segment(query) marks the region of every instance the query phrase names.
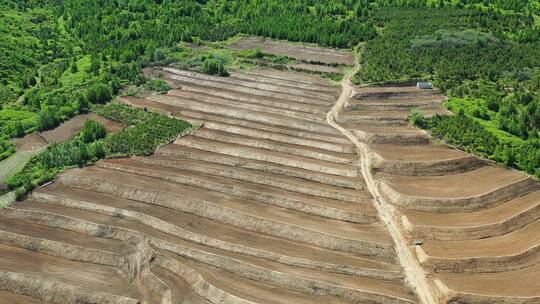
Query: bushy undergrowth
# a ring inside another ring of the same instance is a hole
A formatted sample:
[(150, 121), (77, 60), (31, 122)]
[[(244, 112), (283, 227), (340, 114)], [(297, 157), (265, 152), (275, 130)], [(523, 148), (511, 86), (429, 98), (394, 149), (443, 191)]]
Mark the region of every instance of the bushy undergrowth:
[(105, 137), (105, 127), (97, 121), (86, 121), (83, 129), (77, 137), (65, 143), (52, 145), (44, 151), (31, 159), (22, 171), (7, 180), (8, 190), (15, 190), (19, 199), (23, 197), (26, 193), (51, 180), (64, 169), (77, 166), (81, 167), (107, 157), (112, 157), (136, 155), (151, 155), (157, 147), (172, 141), (179, 136), (191, 130), (192, 126), (188, 122), (153, 112), (151, 112), (114, 102), (100, 106), (94, 106), (93, 110), (98, 114), (121, 123), (127, 127), (118, 133), (110, 134)]
[(14, 144), (10, 141), (6, 139), (0, 139), (0, 161), (7, 158), (13, 154), (15, 153), (16, 149)]
[(121, 132), (108, 136), (103, 142), (107, 155), (113, 156), (124, 155), (151, 155), (155, 149), (161, 145), (170, 142), (179, 136), (191, 130), (191, 126), (188, 122), (161, 114), (136, 108), (115, 102), (103, 106), (94, 108), (96, 113), (112, 120), (118, 121), (127, 127)]
[(171, 90), (171, 86), (166, 82), (162, 79), (151, 78), (149, 79), (148, 79), (145, 85), (145, 88), (150, 91), (158, 93), (165, 93)]
[(60, 172), (66, 168), (77, 166), (81, 167), (94, 162), (105, 157), (105, 152), (102, 141), (94, 141), (87, 143), (83, 142), (81, 134), (75, 138), (67, 142), (60, 144), (54, 144), (50, 146), (45, 150), (31, 159), (20, 172), (9, 178), (6, 182), (9, 190), (15, 190), (18, 198), (22, 197), (29, 191), (52, 180)]
[(482, 124), (481, 120), (476, 119), (468, 116), (465, 113), (461, 112), (453, 116), (437, 115), (427, 121), (424, 127), (428, 129), (434, 136), (454, 145), (460, 146), (466, 151), (474, 153), (517, 169), (522, 170), (535, 175), (540, 178), (540, 140), (531, 140), (525, 141), (515, 137), (510, 134), (505, 134), (496, 128), (491, 130)]
[(84, 143), (88, 143), (96, 141), (103, 138), (107, 136), (107, 131), (105, 127), (102, 123), (92, 120), (89, 119), (85, 121), (83, 128), (80, 133), (80, 137), (81, 139)]

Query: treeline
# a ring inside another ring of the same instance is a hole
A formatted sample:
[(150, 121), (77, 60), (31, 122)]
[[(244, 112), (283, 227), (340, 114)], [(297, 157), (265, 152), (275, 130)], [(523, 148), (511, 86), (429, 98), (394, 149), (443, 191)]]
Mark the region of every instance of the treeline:
[(449, 143), (460, 147), (469, 152), (474, 153), (503, 164), (532, 174), (540, 179), (540, 140), (536, 139), (526, 141), (514, 139), (503, 134), (496, 135), (496, 131), (489, 131), (483, 124), (468, 117), (461, 112), (453, 116), (435, 116), (429, 120), (424, 127), (428, 128), (433, 135)]
[(374, 38), (377, 34), (375, 29), (370, 23), (366, 23), (363, 17), (367, 17), (367, 11), (362, 10), (368, 7), (368, 1), (289, 1), (268, 0), (264, 1), (224, 1), (227, 8), (239, 22), (238, 31), (245, 33), (261, 36), (292, 41), (301, 41), (336, 47), (354, 47), (360, 42)]
[(452, 98), (446, 105), (457, 115), (452, 117), (438, 116), (427, 122), (425, 127), (430, 129), (433, 134), (468, 150), (505, 164), (540, 176), (540, 67), (540, 29), (535, 22), (532, 1), (509, 1), (505, 3), (498, 1), (434, 1), (429, 4), (423, 1), (405, 1), (391, 1), (372, 12), (372, 20), (377, 26), (384, 27), (382, 34), (366, 43), (361, 53), (361, 69), (356, 80), (363, 82), (372, 82), (404, 80), (430, 80)]
[(123, 131), (109, 136), (104, 143), (107, 155), (121, 156), (132, 155), (150, 155), (160, 145), (167, 143), (191, 130), (192, 126), (188, 122), (153, 112), (139, 109), (119, 103), (114, 102), (103, 106), (94, 108), (93, 111), (98, 114), (112, 120), (121, 122), (124, 126), (134, 126)]
[[(35, 131), (53, 128), (63, 121), (87, 110), (88, 104), (105, 102), (118, 92), (121, 85), (129, 83), (141, 85), (145, 80), (140, 71), (141, 65), (165, 63), (170, 58), (164, 57), (164, 50), (173, 49), (180, 41), (195, 42), (202, 40), (224, 40), (240, 32), (295, 41), (313, 42), (336, 47), (349, 47), (376, 36), (375, 28), (367, 20), (371, 10), (371, 1), (332, 0), (254, 1), (237, 0), (233, 1), (217, 0), (204, 1), (106, 0), (75, 0), (63, 1), (7, 0), (0, 3), (0, 30), (2, 34), (0, 64), (0, 117), (24, 116), (24, 120), (12, 119), (0, 120), (0, 138), (20, 137)], [(226, 75), (226, 71), (220, 62), (208, 60), (203, 68), (210, 73)]]
[(157, 147), (170, 142), (180, 136), (190, 131), (192, 127), (188, 122), (164, 115), (135, 108), (118, 103), (110, 103), (106, 105), (92, 107), (95, 112), (108, 118), (122, 123), (126, 128), (116, 134), (107, 134), (105, 127), (99, 122), (87, 120), (81, 132), (73, 139), (65, 143), (52, 145), (43, 152), (32, 158), (22, 171), (7, 180), (8, 189), (5, 191), (16, 191), (17, 197), (21, 198), (28, 192), (43, 184), (52, 180), (60, 172), (67, 168), (87, 165), (104, 158), (109, 157), (152, 154)]
[(113, 60), (129, 61), (144, 57), (151, 58), (160, 47), (168, 47), (180, 41), (190, 42), (194, 39), (213, 40), (224, 40), (238, 33), (244, 33), (288, 40), (310, 42), (337, 47), (351, 47), (362, 41), (376, 37), (376, 30), (371, 24), (365, 22), (370, 5), (366, 0), (359, 1), (337, 0), (332, 1), (306, 0), (280, 1), (276, 0), (254, 1), (238, 0), (230, 1), (220, 0), (200, 1), (188, 0), (179, 2), (142, 0), (123, 1), (113, 0), (98, 1), (66, 0), (63, 9), (69, 31), (86, 43), (85, 47), (92, 52), (106, 52)]

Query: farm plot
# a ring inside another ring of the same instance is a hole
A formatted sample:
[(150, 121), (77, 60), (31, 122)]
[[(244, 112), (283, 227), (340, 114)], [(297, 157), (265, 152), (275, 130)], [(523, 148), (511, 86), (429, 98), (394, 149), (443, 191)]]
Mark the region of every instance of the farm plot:
[[(0, 276), (8, 292), (59, 303), (58, 297), (77, 297), (83, 301), (105, 303), (236, 303), (416, 303), (417, 299), (407, 284), (389, 233), (380, 220), (355, 163), (357, 159), (353, 145), (324, 120), (340, 93), (340, 88), (316, 76), (298, 73), (260, 70), (231, 73), (231, 77), (224, 78), (167, 68), (162, 71), (166, 80), (176, 88), (165, 95), (156, 95), (145, 98), (125, 97), (121, 101), (134, 106), (162, 112), (187, 120), (205, 123), (201, 129), (158, 149), (153, 156), (103, 160), (91, 167), (72, 169), (61, 174), (54, 183), (36, 191), (26, 200), (0, 211), (1, 220), (19, 225), (0, 225), (0, 241), (10, 251), (30, 252), (58, 271), (47, 279), (53, 287), (46, 290), (37, 284), (46, 273), (39, 268), (10, 269), (0, 263)], [(73, 265), (73, 277), (81, 274), (78, 280), (62, 274), (68, 259)], [(102, 276), (110, 276), (110, 284), (103, 286)], [(97, 275), (81, 275), (89, 268)], [(33, 288), (22, 289), (23, 284), (29, 284)]]
[(17, 152), (10, 157), (0, 162), (0, 183), (2, 183), (9, 177), (22, 170), (25, 165), (36, 155), (45, 149), (49, 144), (66, 142), (78, 134), (82, 129), (86, 120), (91, 119), (103, 123), (108, 133), (115, 133), (119, 131), (123, 128), (121, 124), (112, 121), (93, 113), (77, 115), (54, 129), (39, 133), (30, 134), (22, 138), (13, 139)]
[(328, 64), (333, 64), (354, 65), (354, 54), (343, 50), (322, 48), (314, 46), (309, 46), (302, 44), (295, 44), (288, 42), (269, 39), (261, 37), (243, 37), (232, 44), (231, 47), (238, 50), (247, 50), (259, 48), (265, 53), (270, 53), (309, 62)]
[(93, 113), (78, 115), (67, 121), (63, 123), (55, 129), (43, 132), (41, 132), (41, 136), (45, 139), (50, 143), (62, 143), (67, 141), (72, 138), (76, 135), (82, 130), (85, 121), (89, 119), (97, 121), (103, 124), (107, 130), (108, 133), (116, 133), (122, 129), (122, 125), (113, 121), (107, 119)]
[[(411, 86), (371, 86), (359, 88), (340, 114), (339, 122), (354, 134), (367, 146), (372, 174), (385, 201), (395, 206), (401, 218), (401, 226), (417, 259), (428, 273), (441, 303), (445, 303), (453, 300), (459, 303), (535, 303), (540, 301), (539, 275), (540, 217), (539, 184), (526, 175), (492, 165), (471, 155), (431, 141), (429, 135), (408, 125), (406, 115), (412, 108), (419, 108), (428, 113), (444, 113), (440, 103), (446, 99), (436, 90), (421, 90)], [(421, 245), (412, 245), (418, 240)]]

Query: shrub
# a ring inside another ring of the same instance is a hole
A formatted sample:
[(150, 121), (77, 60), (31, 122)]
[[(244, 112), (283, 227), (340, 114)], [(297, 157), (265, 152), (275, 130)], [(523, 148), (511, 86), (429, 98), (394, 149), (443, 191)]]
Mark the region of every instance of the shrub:
[(204, 60), (202, 68), (204, 73), (211, 75), (227, 76), (229, 75), (223, 63), (220, 61), (216, 59), (210, 58), (208, 58)]
[(57, 126), (58, 124), (58, 120), (49, 108), (43, 110), (38, 113), (37, 121), (38, 123), (38, 130), (41, 131), (51, 129)]
[(410, 114), (409, 119), (409, 120), (413, 125), (421, 128), (425, 128), (427, 126), (427, 122), (423, 112), (419, 109), (413, 109)]
[(161, 79), (149, 79), (146, 84), (146, 87), (148, 90), (160, 93), (165, 93), (172, 89), (171, 88), (171, 87), (168, 83)]
[(80, 135), (81, 139), (84, 143), (88, 143), (93, 142), (106, 137), (107, 133), (105, 126), (102, 123), (92, 120), (89, 119), (85, 121), (83, 128)]
[(112, 96), (111, 91), (108, 85), (101, 83), (99, 83), (94, 85), (87, 89), (86, 96), (87, 101), (91, 103), (103, 104), (111, 100)]
[(20, 121), (16, 121), (14, 127), (14, 133), (13, 135), (18, 138), (23, 137), (25, 134), (25, 129), (23, 125)]

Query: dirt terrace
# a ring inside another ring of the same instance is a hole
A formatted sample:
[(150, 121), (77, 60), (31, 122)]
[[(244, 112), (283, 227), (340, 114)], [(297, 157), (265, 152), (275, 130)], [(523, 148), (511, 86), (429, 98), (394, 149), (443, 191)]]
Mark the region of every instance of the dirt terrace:
[(89, 168), (67, 170), (53, 183), (34, 192), (28, 199), (0, 212), (0, 257), (0, 285), (7, 299), (16, 298), (31, 303), (26, 297), (54, 303), (78, 302), (101, 303), (333, 303), (416, 303), (417, 299), (405, 282), (405, 277), (396, 255), (393, 241), (379, 217), (356, 164), (358, 159), (353, 145), (336, 130), (326, 123), (326, 114), (340, 96), (341, 88), (313, 75), (263, 70), (232, 73), (231, 77), (222, 78), (168, 68), (163, 70), (164, 76), (175, 88), (167, 94), (141, 98), (123, 98), (122, 102), (163, 112), (191, 121), (204, 122), (204, 128), (159, 149), (152, 157), (105, 160)]
[[(428, 134), (407, 124), (407, 112), (417, 107), (428, 113), (444, 113), (441, 104), (445, 99), (437, 90), (421, 90), (411, 86), (390, 86), (381, 87), (373, 86), (357, 88), (349, 101), (341, 110), (338, 121), (360, 140), (368, 149), (370, 171), (383, 200), (397, 208), (401, 229), (406, 232), (409, 248), (415, 252), (416, 258), (427, 272), (432, 292), (440, 303), (540, 303), (539, 269), (540, 221), (540, 193), (537, 182), (523, 174), (495, 166), (466, 153), (431, 141)], [(420, 240), (423, 244), (414, 247), (415, 240)]]
[(122, 129), (122, 125), (95, 114), (93, 113), (78, 115), (67, 121), (63, 123), (55, 129), (43, 132), (41, 132), (41, 136), (45, 139), (50, 143), (61, 143), (66, 141), (70, 139), (80, 132), (84, 126), (84, 122), (89, 119), (97, 121), (103, 124), (106, 128), (108, 133), (114, 133), (119, 131)]
[(247, 50), (259, 48), (264, 52), (279, 55), (285, 56), (309, 62), (321, 62), (327, 64), (334, 64), (355, 65), (354, 54), (343, 50), (322, 48), (314, 46), (309, 46), (301, 44), (293, 44), (289, 42), (269, 39), (261, 37), (243, 37), (231, 45), (232, 48), (239, 50)]

